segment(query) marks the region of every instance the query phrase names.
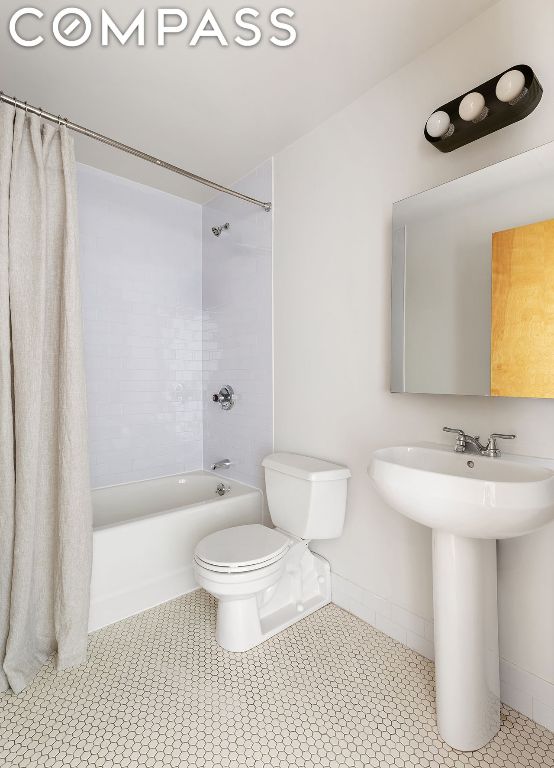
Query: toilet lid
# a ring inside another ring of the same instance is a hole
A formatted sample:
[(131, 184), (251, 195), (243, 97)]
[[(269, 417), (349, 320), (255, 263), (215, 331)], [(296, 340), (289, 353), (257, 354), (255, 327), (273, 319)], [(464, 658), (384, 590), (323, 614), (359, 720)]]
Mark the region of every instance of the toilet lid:
[(274, 561), (288, 549), (291, 543), (290, 539), (278, 531), (259, 524), (250, 524), (221, 530), (207, 536), (198, 543), (195, 552), (196, 558), (208, 564), (229, 568), (246, 567), (261, 564), (267, 561)]

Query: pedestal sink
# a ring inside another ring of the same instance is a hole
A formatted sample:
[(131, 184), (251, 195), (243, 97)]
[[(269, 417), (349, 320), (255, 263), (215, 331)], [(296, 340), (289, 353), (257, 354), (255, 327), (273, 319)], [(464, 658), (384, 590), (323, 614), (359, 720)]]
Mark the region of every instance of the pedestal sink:
[(442, 738), (455, 749), (468, 751), (480, 748), (496, 734), (500, 724), (496, 554), (496, 539), (515, 537), (535, 531), (554, 519), (554, 464), (550, 461), (512, 455), (493, 458), (467, 453), (455, 453), (451, 447), (431, 444), (421, 444), (376, 450), (368, 471), (382, 497), (390, 506), (410, 519), (433, 529), (433, 586), (437, 723)]

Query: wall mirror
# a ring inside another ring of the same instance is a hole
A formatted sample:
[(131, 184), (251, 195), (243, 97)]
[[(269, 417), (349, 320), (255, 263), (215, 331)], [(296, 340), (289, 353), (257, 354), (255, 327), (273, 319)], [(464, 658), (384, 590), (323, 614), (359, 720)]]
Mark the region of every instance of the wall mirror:
[(399, 392), (545, 398), (554, 398), (554, 143), (550, 143), (394, 204), (393, 213), (392, 306), (392, 364), (391, 391)]

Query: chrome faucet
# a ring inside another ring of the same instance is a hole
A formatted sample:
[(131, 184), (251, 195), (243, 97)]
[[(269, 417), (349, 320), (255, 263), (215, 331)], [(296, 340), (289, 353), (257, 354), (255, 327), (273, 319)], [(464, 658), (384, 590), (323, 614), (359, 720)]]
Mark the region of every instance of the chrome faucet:
[(231, 467), (231, 462), (229, 459), (225, 459), (219, 461), (212, 464), (211, 469), (214, 471), (218, 469), (227, 469)]
[(486, 445), (482, 444), (479, 436), (472, 436), (457, 428), (443, 427), (443, 432), (453, 433), (457, 435), (454, 451), (462, 453), (468, 451), (492, 458), (500, 458), (501, 452), (496, 443), (496, 439), (516, 439), (516, 434), (510, 434), (492, 433), (489, 437), (488, 441)]

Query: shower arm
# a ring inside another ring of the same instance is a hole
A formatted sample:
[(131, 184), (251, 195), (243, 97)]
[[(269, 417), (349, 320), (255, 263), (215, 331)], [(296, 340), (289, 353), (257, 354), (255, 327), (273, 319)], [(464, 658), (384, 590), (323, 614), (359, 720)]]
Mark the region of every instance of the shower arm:
[(75, 132), (93, 139), (146, 161), (208, 187), (246, 202), (263, 208), (266, 212), (270, 212), (272, 207), (271, 202), (264, 202), (241, 193), (155, 157), (149, 154), (72, 122), (67, 119), (33, 106), (14, 97), (9, 97), (0, 90), (0, 101), (11, 105), (28, 113), (36, 115), (45, 120), (62, 125)]

